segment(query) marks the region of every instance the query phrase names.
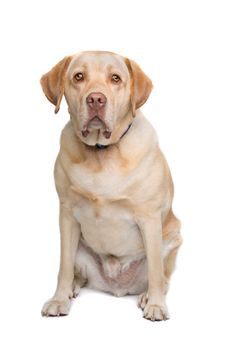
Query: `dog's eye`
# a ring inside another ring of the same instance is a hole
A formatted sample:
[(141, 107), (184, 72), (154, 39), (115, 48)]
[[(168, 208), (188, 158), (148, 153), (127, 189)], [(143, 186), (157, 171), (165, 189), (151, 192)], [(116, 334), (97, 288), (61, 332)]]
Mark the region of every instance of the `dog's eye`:
[(120, 76), (116, 74), (113, 74), (111, 79), (113, 79), (111, 80), (115, 83), (119, 83), (121, 80)]
[(84, 80), (84, 76), (83, 73), (79, 72), (74, 75), (74, 80), (78, 81), (79, 82), (83, 80)]

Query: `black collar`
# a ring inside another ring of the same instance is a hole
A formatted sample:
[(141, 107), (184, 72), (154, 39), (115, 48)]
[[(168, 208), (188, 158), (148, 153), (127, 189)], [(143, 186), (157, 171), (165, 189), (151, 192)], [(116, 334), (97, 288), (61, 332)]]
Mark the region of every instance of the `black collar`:
[[(94, 147), (97, 149), (105, 149), (111, 145), (112, 144), (106, 145), (105, 145), (97, 143)], [(122, 139), (126, 134), (130, 128), (132, 124), (133, 123), (130, 123), (127, 128), (121, 136), (120, 139)]]

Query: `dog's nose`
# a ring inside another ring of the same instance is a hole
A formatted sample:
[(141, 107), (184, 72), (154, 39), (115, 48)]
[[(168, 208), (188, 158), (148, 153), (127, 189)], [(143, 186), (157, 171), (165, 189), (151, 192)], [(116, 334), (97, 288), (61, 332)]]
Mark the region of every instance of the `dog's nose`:
[(97, 92), (99, 93), (93, 93), (89, 94), (87, 98), (86, 97), (86, 102), (87, 104), (90, 108), (98, 110), (102, 108), (106, 105), (107, 99), (105, 95), (101, 93)]

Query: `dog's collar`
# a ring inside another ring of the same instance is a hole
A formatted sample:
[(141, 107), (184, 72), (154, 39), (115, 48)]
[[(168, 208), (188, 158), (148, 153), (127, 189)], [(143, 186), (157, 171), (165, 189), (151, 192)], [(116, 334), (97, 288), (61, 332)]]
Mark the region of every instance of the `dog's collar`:
[[(97, 143), (94, 147), (97, 149), (104, 149), (108, 148), (111, 144), (107, 145), (105, 145)], [(130, 123), (127, 128), (121, 136), (120, 139), (122, 139), (126, 134), (129, 130), (132, 124), (133, 123)]]

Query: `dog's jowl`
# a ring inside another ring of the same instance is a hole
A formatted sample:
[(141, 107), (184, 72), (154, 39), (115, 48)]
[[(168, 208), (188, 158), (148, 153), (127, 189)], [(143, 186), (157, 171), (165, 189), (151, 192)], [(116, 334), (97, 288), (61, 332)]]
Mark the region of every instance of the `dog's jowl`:
[(142, 310), (145, 318), (153, 321), (165, 320), (169, 317), (165, 299), (171, 275), (174, 269), (177, 252), (182, 241), (180, 234), (180, 222), (172, 212), (173, 186), (170, 171), (158, 144), (157, 136), (152, 126), (145, 118), (139, 109), (147, 100), (152, 89), (152, 82), (134, 61), (109, 52), (83, 52), (72, 56), (67, 56), (41, 78), (42, 89), (49, 101), (55, 105), (55, 114), (59, 111), (60, 105), (63, 95), (67, 102), (70, 119), (61, 134), (60, 150), (55, 165), (55, 181), (60, 203), (60, 224), (61, 256), (57, 287), (54, 296), (43, 306), (42, 315), (47, 316), (67, 315), (70, 309), (71, 299), (79, 294), (81, 287), (86, 286), (120, 296), (128, 294), (139, 294), (138, 305)]

